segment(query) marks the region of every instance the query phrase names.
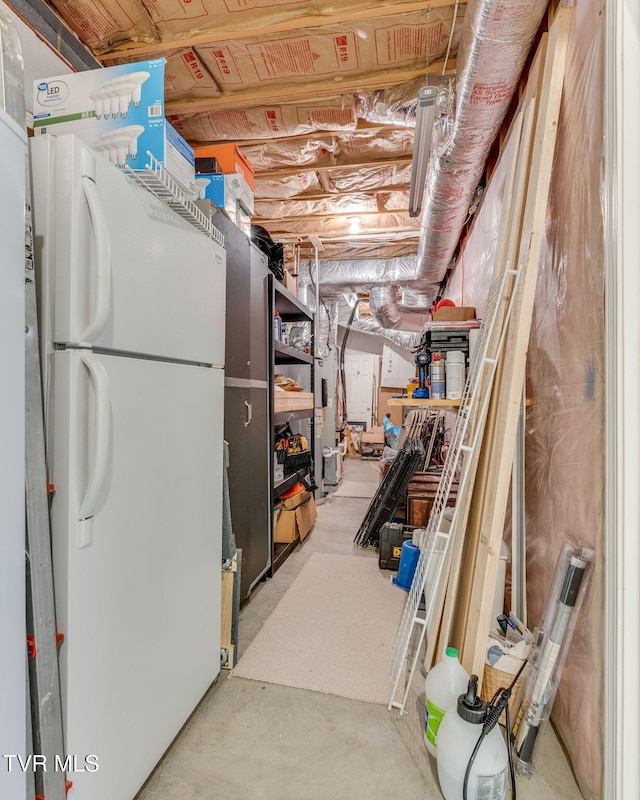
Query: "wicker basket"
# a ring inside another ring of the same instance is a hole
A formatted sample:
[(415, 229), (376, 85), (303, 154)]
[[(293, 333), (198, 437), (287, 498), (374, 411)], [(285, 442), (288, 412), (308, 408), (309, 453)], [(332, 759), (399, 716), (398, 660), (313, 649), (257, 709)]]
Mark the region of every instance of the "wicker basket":
[[(485, 663), (481, 690), (480, 695), (483, 700), (489, 703), (499, 689), (507, 688), (513, 680), (514, 675), (497, 669)], [(511, 726), (516, 722), (518, 712), (521, 701), (523, 678), (526, 675), (527, 669), (520, 676), (513, 687), (511, 697), (509, 701), (509, 710)], [(506, 715), (503, 711), (499, 721), (501, 725), (506, 726)]]

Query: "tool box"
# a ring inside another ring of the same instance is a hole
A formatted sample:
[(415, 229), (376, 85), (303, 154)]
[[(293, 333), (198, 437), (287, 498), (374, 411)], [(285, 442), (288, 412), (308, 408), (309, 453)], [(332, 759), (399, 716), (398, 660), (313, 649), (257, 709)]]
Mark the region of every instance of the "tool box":
[(414, 528), (410, 528), (400, 523), (386, 523), (380, 528), (379, 541), (379, 568), (397, 571), (399, 564), (401, 555), (402, 545), (405, 540), (412, 538)]

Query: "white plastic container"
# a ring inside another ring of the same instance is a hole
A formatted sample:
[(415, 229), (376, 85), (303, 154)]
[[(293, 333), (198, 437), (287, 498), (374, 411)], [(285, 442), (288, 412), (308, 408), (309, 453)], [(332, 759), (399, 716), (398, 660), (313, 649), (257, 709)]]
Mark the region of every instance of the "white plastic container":
[(462, 398), (465, 382), (465, 354), (461, 351), (447, 351), (445, 365), (446, 369), (446, 399), (458, 400)]
[(459, 662), (457, 649), (449, 646), (446, 650), (445, 658), (432, 668), (427, 675), (425, 682), (425, 716), (424, 739), (427, 749), (434, 757), (437, 753), (437, 739), (439, 726), (447, 709), (455, 705), (459, 696), (467, 691), (469, 675)]
[[(463, 800), (463, 786), (468, 763), (481, 734), (486, 712), (486, 703), (476, 696), (477, 676), (472, 676), (467, 694), (460, 697), (457, 703), (446, 712), (438, 731), (437, 766), (440, 787), (445, 800)], [(508, 755), (505, 741), (497, 724), (487, 735), (476, 754), (467, 783), (467, 800), (504, 800), (507, 794), (508, 776)]]

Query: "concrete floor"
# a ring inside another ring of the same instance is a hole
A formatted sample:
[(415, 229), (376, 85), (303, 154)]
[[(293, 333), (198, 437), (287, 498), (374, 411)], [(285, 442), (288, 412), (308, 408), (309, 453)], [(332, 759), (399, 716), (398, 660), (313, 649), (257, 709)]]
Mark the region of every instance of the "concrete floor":
[[(138, 800), (354, 800), (437, 800), (442, 797), (438, 788), (435, 760), (428, 755), (422, 742), (423, 680), (414, 680), (407, 714), (389, 713), (385, 707), (308, 691), (238, 678), (223, 671), (139, 795)], [(353, 548), (353, 538), (369, 504), (369, 500), (328, 497), (318, 507), (318, 520), (313, 531), (271, 579), (259, 585), (241, 611), (239, 627), (239, 653), (248, 646), (313, 551), (353, 557), (377, 558), (376, 553)], [(530, 782), (517, 781), (519, 800), (580, 800), (580, 794), (553, 729), (548, 725), (537, 750), (537, 773)], [(347, 479), (378, 482), (369, 462), (354, 460), (346, 463)]]

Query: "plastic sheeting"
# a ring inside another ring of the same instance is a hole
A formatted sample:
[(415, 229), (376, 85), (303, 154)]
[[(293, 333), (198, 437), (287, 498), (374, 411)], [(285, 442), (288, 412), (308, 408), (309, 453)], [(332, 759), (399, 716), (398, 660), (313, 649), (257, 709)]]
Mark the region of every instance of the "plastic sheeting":
[(334, 99), (316, 103), (298, 104), (281, 104), (251, 107), (244, 109), (229, 109), (205, 112), (189, 115), (170, 115), (169, 120), (188, 141), (196, 143), (227, 140), (234, 141), (265, 138), (277, 138), (321, 131), (356, 130), (356, 121), (353, 96), (348, 95)]
[(375, 195), (341, 195), (334, 198), (326, 198), (315, 200), (306, 200), (301, 199), (285, 201), (280, 200), (258, 201), (255, 205), (255, 217), (279, 219), (299, 216), (344, 213), (352, 214), (378, 211), (378, 205)]
[[(555, 564), (567, 534), (597, 551), (592, 583), (580, 613), (551, 717), (570, 758), (584, 798), (602, 798), (603, 758), (604, 580), (605, 425), (604, 342), (604, 248), (601, 165), (603, 154), (603, 64), (604, 24), (599, 0), (578, 2), (570, 41), (543, 250), (528, 353), (527, 380), (526, 459), (527, 597), (530, 629), (539, 622), (552, 581)], [(447, 294), (460, 302), (482, 308), (490, 279), (491, 251), (495, 252), (496, 232), (491, 226), (501, 217), (501, 177), (496, 170)], [(533, 766), (542, 771), (546, 765), (539, 763)]]
[[(392, 124), (411, 128), (415, 127), (417, 96), (419, 90), (426, 86), (435, 86), (440, 90), (436, 106), (436, 119), (450, 111), (450, 97), (453, 78), (430, 75), (424, 78), (420, 78), (392, 87), (369, 92), (360, 92), (356, 94), (356, 111), (359, 118), (375, 124)], [(461, 31), (462, 27), (461, 23), (462, 17), (460, 6), (456, 26), (456, 31)]]
[(307, 172), (290, 176), (274, 178), (260, 178), (258, 175), (255, 180), (255, 198), (290, 198), (305, 192), (322, 192), (323, 188), (315, 172)]
[(138, 0), (128, 0), (121, 2), (114, 0), (48, 0), (60, 16), (88, 47), (96, 53), (104, 52), (117, 44), (129, 40), (150, 43), (159, 41), (159, 34), (146, 11), (143, 3)]
[[(226, 41), (198, 46), (198, 53), (221, 89), (230, 91), (281, 82), (288, 85), (308, 82), (319, 77), (346, 77), (363, 76), (391, 66), (416, 69), (442, 57), (447, 50), (453, 22), (453, 6), (356, 22), (304, 29), (299, 32), (272, 33), (250, 39)], [(459, 26), (455, 28), (451, 51), (455, 53), (459, 36)]]
[(375, 166), (367, 166), (354, 170), (350, 168), (336, 168), (323, 177), (326, 190), (336, 192), (355, 191), (397, 186), (408, 186), (411, 173), (411, 164), (411, 162), (392, 165)]

